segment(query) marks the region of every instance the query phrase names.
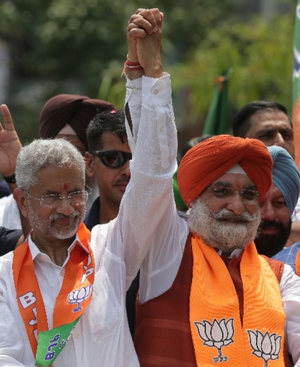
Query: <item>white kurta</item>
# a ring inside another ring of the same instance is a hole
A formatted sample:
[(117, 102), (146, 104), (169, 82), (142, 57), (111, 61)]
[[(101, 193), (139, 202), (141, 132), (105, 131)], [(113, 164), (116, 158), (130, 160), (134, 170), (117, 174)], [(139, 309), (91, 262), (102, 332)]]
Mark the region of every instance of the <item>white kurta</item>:
[[(134, 349), (127, 322), (125, 299), (126, 292), (135, 276), (152, 242), (151, 235), (147, 235), (149, 224), (153, 229), (157, 226), (162, 214), (169, 210), (170, 200), (164, 201), (164, 197), (168, 197), (167, 193), (172, 191), (172, 177), (176, 169), (177, 141), (171, 99), (170, 77), (165, 74), (161, 79), (143, 78), (133, 82), (128, 81), (128, 92), (126, 97), (132, 107), (132, 113), (142, 121), (135, 126), (135, 137), (129, 140), (134, 154), (130, 167), (131, 171), (131, 179), (122, 200), (118, 217), (106, 225), (97, 225), (92, 232), (91, 246), (94, 252), (96, 271), (93, 298), (88, 308), (76, 326), (68, 343), (54, 363), (54, 367), (92, 367), (96, 366), (107, 367), (135, 367), (139, 365)], [(0, 366), (34, 366), (34, 358), (17, 305), (12, 273), (12, 253), (0, 258)], [(45, 304), (48, 321), (51, 328), (54, 303), (62, 283), (65, 266), (60, 267), (52, 263), (48, 256), (39, 252), (31, 240), (30, 246), (38, 279)], [(157, 192), (149, 194), (148, 185), (157, 187)], [(144, 212), (151, 209), (150, 213), (145, 217)], [(159, 201), (159, 207), (152, 205)], [(71, 252), (74, 244), (69, 248)]]

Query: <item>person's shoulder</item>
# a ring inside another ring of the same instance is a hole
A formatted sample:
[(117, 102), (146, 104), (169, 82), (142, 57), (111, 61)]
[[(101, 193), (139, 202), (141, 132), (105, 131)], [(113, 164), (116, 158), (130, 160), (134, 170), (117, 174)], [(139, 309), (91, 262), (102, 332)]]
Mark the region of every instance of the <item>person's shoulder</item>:
[(14, 250), (22, 234), (22, 230), (11, 230), (4, 227), (0, 227), (0, 256), (4, 255)]
[(1, 226), (0, 227), (0, 238), (6, 235), (6, 234), (10, 232), (10, 230), (5, 227)]
[(271, 268), (277, 278), (278, 282), (280, 283), (282, 275), (284, 271), (284, 267), (285, 265), (283, 261), (271, 258), (265, 255), (258, 255), (261, 257), (265, 259)]
[(300, 249), (300, 242), (296, 242), (291, 246), (285, 248), (278, 253), (273, 256), (272, 259), (280, 260), (286, 264), (290, 265), (295, 272), (295, 263), (297, 255)]
[(4, 279), (4, 281), (7, 277), (12, 271), (13, 253), (14, 255), (13, 251), (12, 251), (2, 256), (0, 256), (0, 279)]
[(0, 256), (0, 290), (1, 300), (5, 299), (7, 302), (10, 298), (10, 296), (14, 291), (14, 283), (13, 268), (12, 263), (13, 265), (13, 258), (14, 252), (10, 252), (2, 256)]
[(276, 254), (271, 258), (275, 259), (280, 260), (284, 262), (290, 257), (296, 257), (298, 252), (300, 249), (300, 241), (293, 244), (294, 245), (285, 248)]
[(110, 232), (117, 229), (117, 225), (119, 222), (119, 220), (118, 215), (117, 217), (113, 219), (106, 223), (101, 224), (99, 223), (92, 227), (91, 232), (92, 237), (96, 235), (95, 234), (103, 236), (107, 236)]
[(113, 233), (117, 228), (116, 229), (117, 217), (109, 222), (104, 224), (98, 224), (92, 227), (91, 232), (91, 247), (94, 249), (92, 250), (99, 249), (103, 243), (106, 247), (110, 244), (111, 240), (111, 237)]

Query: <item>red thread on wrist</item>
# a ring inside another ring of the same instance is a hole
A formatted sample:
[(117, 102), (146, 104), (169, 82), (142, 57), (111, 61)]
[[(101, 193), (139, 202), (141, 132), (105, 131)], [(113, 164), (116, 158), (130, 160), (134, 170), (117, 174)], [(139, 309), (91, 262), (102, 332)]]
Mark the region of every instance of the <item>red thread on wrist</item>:
[(142, 70), (143, 69), (140, 65), (138, 66), (132, 66), (126, 65), (126, 69), (133, 70)]
[(138, 61), (136, 62), (131, 61), (127, 60), (126, 60), (124, 64), (124, 66), (123, 70), (122, 75), (126, 75), (126, 71), (142, 71), (143, 69), (144, 68), (140, 65)]
[(140, 66), (140, 63), (138, 62), (139, 61), (135, 62), (128, 60), (126, 60), (125, 63), (126, 65), (131, 66)]

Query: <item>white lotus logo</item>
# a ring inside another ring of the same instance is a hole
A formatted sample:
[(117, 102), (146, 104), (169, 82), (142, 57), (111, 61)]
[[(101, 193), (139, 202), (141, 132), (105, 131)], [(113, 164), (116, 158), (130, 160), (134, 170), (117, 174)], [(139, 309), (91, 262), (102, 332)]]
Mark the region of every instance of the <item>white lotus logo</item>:
[(195, 322), (197, 329), (199, 335), (204, 342), (203, 345), (216, 348), (218, 352), (218, 356), (213, 358), (214, 363), (220, 362), (224, 362), (228, 361), (228, 357), (222, 355), (222, 348), (234, 342), (233, 339), (234, 334), (234, 330), (233, 323), (234, 319), (232, 318), (227, 321), (223, 318), (218, 322), (215, 318), (211, 324), (208, 320), (203, 320), (203, 323)]
[(258, 330), (255, 332), (251, 330), (247, 330), (249, 338), (250, 344), (253, 350), (252, 354), (264, 360), (264, 367), (268, 366), (268, 360), (274, 360), (278, 359), (281, 347), (281, 342), (282, 336), (278, 336), (274, 333), (270, 335), (267, 331), (264, 335)]
[(75, 312), (82, 310), (81, 303), (87, 299), (91, 294), (93, 286), (94, 285), (88, 285), (90, 286), (80, 288), (69, 293), (68, 297), (69, 301), (68, 303), (71, 304), (76, 304), (77, 302), (77, 307), (72, 311)]

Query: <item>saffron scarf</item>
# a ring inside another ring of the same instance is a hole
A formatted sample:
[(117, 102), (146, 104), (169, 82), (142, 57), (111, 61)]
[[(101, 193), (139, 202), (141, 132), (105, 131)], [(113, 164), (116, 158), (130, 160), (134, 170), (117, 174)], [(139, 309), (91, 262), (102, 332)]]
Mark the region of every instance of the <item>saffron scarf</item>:
[(212, 365), (220, 362), (224, 365), (240, 367), (259, 367), (263, 366), (275, 367), (284, 366), (284, 360), (283, 353), (285, 318), (278, 281), (275, 275), (265, 259), (258, 255), (254, 243), (249, 244), (243, 252), (240, 264), (240, 272), (243, 289), (244, 304), (243, 323), (240, 317), (239, 302), (235, 287), (228, 270), (223, 260), (213, 248), (205, 244), (199, 236), (193, 236), (191, 240), (193, 259), (193, 271), (190, 295), (190, 324), (196, 360), (198, 367)]
[(50, 366), (54, 361), (65, 346), (71, 335), (72, 331), (91, 301), (95, 269), (93, 254), (89, 244), (90, 236), (90, 232), (82, 222), (77, 233), (80, 241), (87, 251), (77, 244), (71, 252), (69, 260), (66, 265), (64, 279), (59, 293), (56, 300), (53, 312), (53, 329), (49, 330), (45, 308), (39, 287), (28, 241), (25, 242), (14, 251), (13, 262), (13, 274), (18, 304), (36, 362), (36, 366)]
[(300, 250), (299, 250), (296, 255), (295, 266), (295, 271), (298, 276), (300, 276)]

